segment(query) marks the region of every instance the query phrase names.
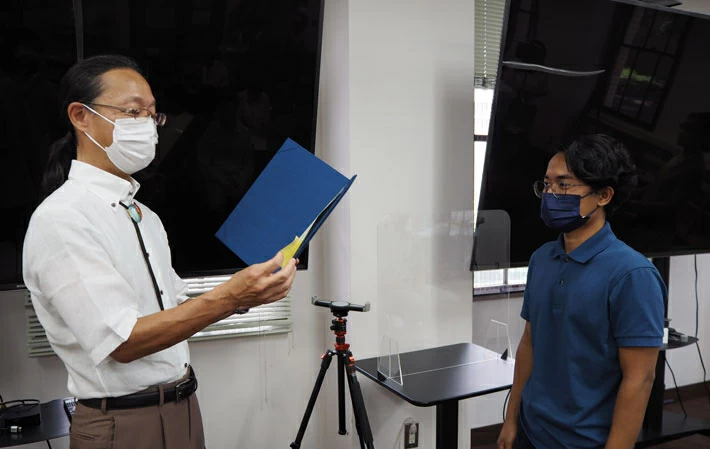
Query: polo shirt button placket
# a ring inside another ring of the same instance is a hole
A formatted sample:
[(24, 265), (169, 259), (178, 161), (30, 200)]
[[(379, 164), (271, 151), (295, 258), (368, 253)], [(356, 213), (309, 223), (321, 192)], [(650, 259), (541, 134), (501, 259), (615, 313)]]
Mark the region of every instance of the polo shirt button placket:
[[(568, 256), (565, 256), (561, 259), (566, 263), (570, 262), (569, 261), (569, 257)], [(560, 279), (559, 282), (559, 284), (560, 286), (564, 286), (564, 279)], [(564, 271), (564, 267), (562, 270)]]

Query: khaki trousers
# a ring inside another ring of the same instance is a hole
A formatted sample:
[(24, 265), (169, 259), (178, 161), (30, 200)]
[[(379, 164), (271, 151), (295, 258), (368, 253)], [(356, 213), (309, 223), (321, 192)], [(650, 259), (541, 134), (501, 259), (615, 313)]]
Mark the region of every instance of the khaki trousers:
[[(72, 420), (70, 431), (70, 449), (205, 449), (203, 425), (197, 395), (193, 394), (179, 402), (168, 402), (160, 405), (130, 409), (105, 410), (91, 408), (78, 403)], [(151, 388), (159, 391), (166, 387), (174, 384)]]

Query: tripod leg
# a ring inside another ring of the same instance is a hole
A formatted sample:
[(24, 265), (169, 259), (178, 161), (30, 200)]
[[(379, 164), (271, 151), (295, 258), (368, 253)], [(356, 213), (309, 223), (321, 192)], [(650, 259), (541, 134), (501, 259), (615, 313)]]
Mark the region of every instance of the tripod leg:
[(349, 350), (347, 354), (342, 356), (347, 358), (346, 365), (348, 383), (350, 391), (352, 405), (357, 429), (360, 440), (361, 449), (374, 449), (374, 444), (373, 437), (366, 410), (361, 388), (356, 376), (355, 362)]
[[(359, 439), (360, 449), (366, 449), (361, 426), (361, 421), (360, 417), (358, 413), (359, 408), (354, 405), (355, 401), (353, 393), (352, 379), (348, 372), (348, 386), (350, 394), (351, 399), (351, 403), (353, 407), (353, 416), (355, 420), (355, 428)], [(340, 360), (343, 361), (342, 370), (345, 372), (347, 363), (346, 361), (349, 360), (349, 354), (345, 353), (340, 353)]]
[(295, 440), (295, 441), (290, 444), (291, 449), (299, 449), (315, 404), (326, 373), (335, 352), (329, 349), (322, 357), (321, 367), (318, 375), (310, 398)]
[(339, 428), (338, 433), (341, 435), (346, 435), (347, 431), (346, 428), (345, 405), (345, 391), (344, 380), (345, 366), (343, 357), (340, 354), (338, 357), (338, 400), (339, 422)]

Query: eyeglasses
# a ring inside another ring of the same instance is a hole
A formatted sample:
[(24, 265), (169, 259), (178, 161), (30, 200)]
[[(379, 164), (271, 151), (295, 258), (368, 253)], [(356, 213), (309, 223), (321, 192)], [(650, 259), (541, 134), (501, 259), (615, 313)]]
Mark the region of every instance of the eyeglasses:
[(110, 105), (95, 103), (86, 103), (87, 105), (104, 107), (113, 109), (121, 112), (134, 118), (140, 118), (150, 116), (154, 121), (157, 127), (161, 127), (166, 124), (167, 119), (167, 115), (163, 113), (152, 113), (149, 109), (141, 108), (124, 108)]
[[(533, 183), (533, 188), (535, 195), (539, 198), (543, 198), (545, 193), (550, 193), (557, 198), (559, 194), (560, 195), (566, 195), (569, 188), (580, 186), (586, 186), (583, 184), (569, 184), (563, 181), (558, 182), (554, 183), (549, 183), (542, 181), (537, 181)], [(557, 188), (554, 188), (556, 184)]]

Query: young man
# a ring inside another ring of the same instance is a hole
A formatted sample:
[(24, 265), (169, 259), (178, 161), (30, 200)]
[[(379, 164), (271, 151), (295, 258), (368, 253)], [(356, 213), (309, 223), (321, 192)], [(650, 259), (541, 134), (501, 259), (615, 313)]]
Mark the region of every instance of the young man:
[(632, 449), (638, 437), (654, 379), (657, 356), (662, 342), (666, 288), (657, 270), (646, 258), (616, 238), (607, 219), (629, 196), (635, 181), (635, 168), (626, 150), (621, 143), (606, 135), (588, 135), (580, 138), (550, 159), (543, 181), (535, 182), (534, 191), (541, 200), (541, 218), (548, 226), (561, 233), (557, 241), (544, 244), (531, 257), (521, 317), (526, 320), (525, 330), (517, 350), (514, 380), (505, 422), (498, 440), (498, 449), (604, 449)]
[[(165, 116), (156, 112), (156, 104), (149, 86), (133, 60), (119, 56), (97, 56), (77, 62), (63, 78), (60, 92), (69, 132), (51, 147), (44, 185), (51, 193), (34, 212), (28, 228), (23, 251), (24, 278), (38, 316), (52, 346), (67, 368), (69, 392), (79, 399), (72, 422), (70, 437), (71, 449), (204, 449), (203, 427), (196, 395), (197, 382), (191, 368), (187, 338), (207, 325), (254, 306), (282, 299), (288, 293), (295, 276), (295, 259), (279, 272), (283, 256), (244, 269), (211, 291), (188, 301), (186, 284), (173, 271), (167, 237), (158, 216), (134, 198), (140, 186), (130, 175), (146, 167), (154, 158), (158, 127), (165, 123)], [(184, 220), (200, 219), (193, 214), (186, 213)]]

